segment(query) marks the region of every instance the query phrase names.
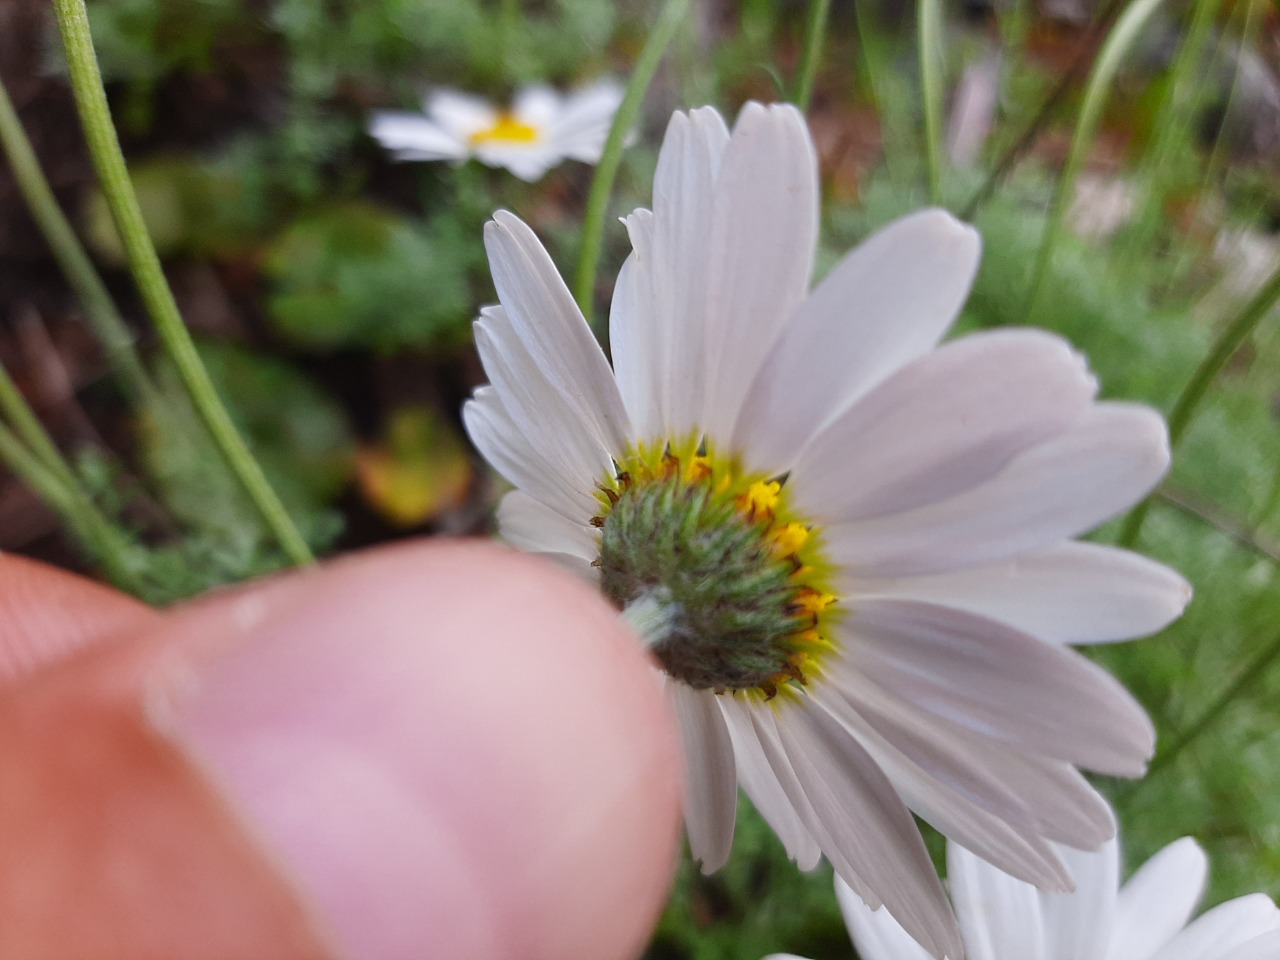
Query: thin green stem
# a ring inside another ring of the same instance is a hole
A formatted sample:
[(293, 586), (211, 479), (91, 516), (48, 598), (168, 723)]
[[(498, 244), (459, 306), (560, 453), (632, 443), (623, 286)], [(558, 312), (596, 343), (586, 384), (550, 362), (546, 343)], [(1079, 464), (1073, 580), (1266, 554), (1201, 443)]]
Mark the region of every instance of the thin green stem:
[(0, 80), (0, 145), (33, 219), (43, 234), (63, 274), (75, 292), (110, 361), (137, 405), (151, 410), (158, 406), (156, 389), (135, 349), (132, 335), (68, 220), (57, 203), (6, 89)]
[(73, 482), (69, 483), (26, 446), (8, 426), (0, 423), (0, 460), (19, 477), (52, 509), (59, 514), (75, 536), (96, 558), (113, 582), (124, 589), (137, 593), (141, 584), (129, 560), (129, 543), (119, 530), (102, 514)]
[(0, 364), (0, 411), (29, 450), (42, 462), (46, 469), (58, 476), (61, 481), (74, 486), (77, 482), (74, 473), (66, 462), (39, 420), (20, 392), (6, 368)]
[(161, 340), (197, 410), (230, 469), (289, 558), (298, 565), (313, 562), (312, 553), (240, 435), (216, 391), (184, 325), (147, 230), (128, 173), (112, 120), (90, 35), (84, 0), (54, 0), (53, 5), (66, 55), (73, 92), (98, 177), (137, 284)]
[(801, 62), (793, 101), (802, 112), (807, 112), (814, 89), (818, 70), (821, 62), (830, 10), (830, 0), (812, 0), (806, 25)]
[[(1276, 269), (1230, 323), (1225, 326), (1208, 353), (1197, 367), (1179, 396), (1168, 419), (1170, 444), (1175, 450), (1182, 439), (1209, 388), (1235, 352), (1280, 301), (1280, 263)], [(1118, 539), (1120, 545), (1129, 547), (1135, 544), (1150, 507), (1152, 499), (1148, 498), (1130, 513)]]
[(1034, 267), (1024, 313), (1028, 323), (1032, 322), (1054, 250), (1060, 238), (1074, 191), (1075, 181), (1090, 147), (1116, 74), (1124, 57), (1151, 16), (1164, 0), (1134, 0), (1119, 17), (1103, 44), (1089, 77), (1066, 159), (1057, 184)]
[(1232, 702), (1260, 679), (1280, 655), (1280, 635), (1273, 639), (1246, 664), (1228, 685), (1197, 718), (1194, 722), (1175, 736), (1168, 746), (1158, 752), (1147, 771), (1149, 775), (1171, 763), (1183, 750), (1197, 739), (1218, 720)]
[(919, 0), (917, 7), (917, 39), (929, 191), (931, 202), (937, 204), (941, 202), (942, 188), (942, 120), (944, 89), (943, 81), (944, 63), (944, 21), (941, 0)]
[(878, 4), (856, 3), (851, 4), (859, 46), (857, 65), (876, 116), (880, 118), (883, 161), (889, 180), (896, 185), (902, 185), (904, 164), (891, 134), (890, 109), (893, 99), (886, 78), (891, 76), (889, 41), (877, 14)]
[(588, 319), (592, 317), (595, 285), (607, 211), (628, 133), (636, 123), (642, 103), (664, 53), (681, 26), (690, 5), (690, 0), (667, 0), (640, 54), (611, 127), (587, 199), (580, 252), (574, 282), (575, 299)]
[[(1085, 43), (1081, 52), (1062, 75), (1015, 140), (1004, 152), (960, 213), (961, 219), (972, 220), (979, 210), (994, 193), (996, 188), (1013, 169), (1021, 158), (1030, 148), (1089, 63), (1090, 44)], [(1090, 34), (1098, 34), (1108, 29), (1123, 5), (1123, 0), (1108, 0), (1098, 14)]]

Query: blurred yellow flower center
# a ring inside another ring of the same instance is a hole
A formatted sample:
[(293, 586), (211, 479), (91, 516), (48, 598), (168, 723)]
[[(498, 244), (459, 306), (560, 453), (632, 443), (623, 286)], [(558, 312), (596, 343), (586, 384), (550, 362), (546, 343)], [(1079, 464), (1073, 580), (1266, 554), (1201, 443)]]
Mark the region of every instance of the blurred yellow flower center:
[(519, 120), (509, 112), (501, 112), (492, 126), (471, 135), (470, 142), (473, 147), (487, 144), (529, 144), (540, 140), (540, 134), (537, 129)]
[(789, 507), (785, 481), (746, 474), (735, 463), (689, 445), (685, 454), (640, 449), (619, 462), (615, 474), (600, 482), (601, 512), (591, 522), (602, 531), (599, 558), (602, 590), (622, 610), (639, 603), (659, 606), (665, 613), (661, 635), (648, 638), (649, 646), (668, 674), (695, 688), (724, 692), (747, 691), (768, 699), (807, 683), (817, 673), (822, 655), (831, 648), (829, 636), (836, 598), (828, 587), (831, 566), (825, 559), (818, 530)]

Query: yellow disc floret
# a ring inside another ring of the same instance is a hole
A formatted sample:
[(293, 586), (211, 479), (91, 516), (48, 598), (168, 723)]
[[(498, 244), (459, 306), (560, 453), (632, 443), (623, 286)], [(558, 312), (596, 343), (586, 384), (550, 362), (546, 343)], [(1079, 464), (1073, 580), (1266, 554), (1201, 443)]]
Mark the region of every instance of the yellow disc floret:
[(497, 117), (493, 125), (471, 135), (470, 143), (473, 147), (488, 144), (510, 144), (527, 145), (537, 142), (540, 138), (540, 133), (536, 128), (519, 120), (512, 113), (502, 112)]
[(828, 587), (830, 566), (823, 556), (821, 531), (791, 509), (784, 478), (753, 476), (706, 445), (685, 444), (683, 453), (642, 447), (618, 462), (615, 473), (599, 482), (601, 511), (591, 522), (602, 531), (598, 561), (604, 592), (623, 610), (640, 603), (660, 605), (665, 612), (661, 634), (650, 639), (650, 647), (668, 674), (694, 687), (719, 692), (746, 691), (770, 698), (808, 683), (831, 645), (829, 637), (836, 597)]

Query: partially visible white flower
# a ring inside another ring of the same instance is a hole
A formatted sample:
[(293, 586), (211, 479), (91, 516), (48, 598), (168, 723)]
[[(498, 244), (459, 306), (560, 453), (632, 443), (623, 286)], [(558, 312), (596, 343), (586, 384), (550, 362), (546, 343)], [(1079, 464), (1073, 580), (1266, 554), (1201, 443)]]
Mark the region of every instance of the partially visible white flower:
[[(1071, 894), (1047, 893), (1006, 874), (953, 842), (948, 842), (948, 869), (951, 893), (969, 960), (1280, 960), (1280, 911), (1269, 897), (1258, 892), (1223, 903), (1187, 924), (1204, 891), (1208, 865), (1206, 855), (1191, 837), (1182, 837), (1155, 854), (1121, 887), (1118, 882), (1119, 862), (1118, 842), (1113, 840), (1091, 854), (1060, 846), (1078, 888)], [(873, 911), (839, 878), (835, 888), (850, 934), (862, 960), (928, 960), (928, 953), (911, 939), (885, 908)], [(765, 960), (799, 960), (789, 955), (775, 954)]]
[(375, 112), (370, 123), (370, 134), (399, 160), (416, 161), (449, 160), (460, 163), (473, 157), (490, 166), (505, 168), (525, 181), (535, 181), (567, 158), (593, 164), (598, 162), (614, 116), (622, 100), (623, 89), (612, 80), (601, 80), (590, 86), (563, 95), (544, 85), (527, 86), (518, 92), (508, 110), (501, 109), (480, 97), (445, 88), (435, 89), (426, 95), (423, 114), (401, 111)]

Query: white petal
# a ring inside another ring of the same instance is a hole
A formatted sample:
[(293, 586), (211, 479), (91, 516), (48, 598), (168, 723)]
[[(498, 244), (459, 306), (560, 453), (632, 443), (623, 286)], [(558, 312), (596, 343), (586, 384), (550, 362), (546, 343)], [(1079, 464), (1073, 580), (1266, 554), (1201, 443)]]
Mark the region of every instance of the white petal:
[(547, 128), (547, 140), (565, 156), (591, 163), (598, 162), (614, 118), (623, 98), (625, 88), (611, 80), (602, 80), (567, 97), (559, 113)]
[(961, 609), (997, 620), (1051, 643), (1081, 644), (1120, 641), (1157, 633), (1180, 615), (1191, 597), (1191, 586), (1175, 571), (1133, 552), (1091, 543), (1073, 542), (985, 565), (929, 575), (895, 578), (849, 577), (839, 585), (852, 604), (859, 598), (881, 597), (919, 600)]
[[(834, 521), (862, 520), (909, 510), (952, 497), (995, 477), (1016, 455), (1063, 432), (1087, 408), (1098, 386), (1082, 358), (1062, 338), (1036, 330), (1001, 330), (967, 337), (949, 344), (899, 370), (826, 427), (795, 463), (790, 482), (798, 509), (812, 517)], [(804, 392), (794, 383), (792, 393)]]
[(1268, 896), (1259, 893), (1245, 896), (1221, 904), (1205, 913), (1173, 938), (1170, 942), (1156, 953), (1154, 960), (1233, 960), (1235, 950), (1257, 937), (1280, 930), (1280, 912)]
[(1154, 729), (1140, 706), (1109, 673), (1068, 648), (1049, 645), (988, 619), (952, 609), (908, 601), (875, 600), (861, 602), (845, 621), (849, 639), (845, 656), (849, 669), (919, 710), (936, 715), (1026, 753), (1064, 761), (1114, 775), (1137, 776), (1143, 772), (1154, 747)]
[(667, 345), (660, 335), (669, 319), (655, 315), (653, 293), (653, 213), (640, 208), (625, 220), (634, 250), (622, 265), (615, 284), (610, 311), (610, 343), (616, 380), (636, 436), (645, 440), (663, 435), (665, 423), (662, 399), (669, 394), (664, 375), (657, 365), (666, 354)]
[(948, 881), (969, 960), (1058, 960), (1046, 954), (1040, 911), (1039, 892), (1031, 885), (1013, 878), (992, 866), (954, 842), (947, 843)]
[(1040, 892), (1041, 908), (1046, 950), (1053, 960), (1100, 960), (1106, 951), (1111, 932), (1118, 886), (1119, 855), (1117, 842), (1110, 840), (1097, 850), (1088, 852), (1065, 847), (1059, 851), (1066, 861), (1076, 886), (1075, 893), (1054, 893)]
[(1024, 755), (894, 700), (868, 682), (855, 683), (839, 666), (831, 666), (830, 682), (813, 684), (813, 697), (855, 735), (884, 771), (909, 807), (941, 832), (1009, 873), (1043, 888), (1069, 890), (1070, 878), (1048, 838), (1064, 837), (1095, 845), (1114, 833), (1114, 823), (1104, 802), (1072, 768)]
[(458, 160), (468, 155), (469, 148), (467, 144), (422, 115), (400, 111), (382, 111), (373, 114), (369, 126), (369, 134), (385, 148), (394, 152), (397, 159), (412, 160)]
[(818, 229), (819, 205), (816, 156), (803, 115), (791, 105), (764, 106), (749, 102), (742, 110), (724, 154), (717, 181), (707, 261), (706, 350), (708, 385), (705, 431), (714, 438), (729, 438), (750, 384), (781, 331), (805, 297), (812, 276)]
[(700, 861), (704, 873), (711, 873), (721, 868), (729, 858), (735, 826), (738, 791), (733, 746), (714, 692), (694, 690), (682, 682), (668, 679), (664, 686), (678, 720), (684, 746), (686, 803), (684, 817), (693, 856)]
[(514, 546), (531, 552), (564, 553), (581, 558), (589, 563), (599, 555), (598, 532), (587, 523), (572, 521), (529, 495), (517, 490), (505, 494), (497, 509), (497, 519), (502, 537)]
[(486, 309), (474, 326), (474, 339), (481, 361), (507, 416), (530, 446), (542, 456), (569, 488), (580, 496), (592, 493), (597, 483), (613, 474), (612, 454), (593, 427), (593, 417), (580, 398), (567, 397), (545, 379), (499, 310)]
[(498, 111), (487, 101), (480, 97), (447, 88), (436, 88), (427, 95), (424, 105), (427, 115), (443, 129), (463, 142), (468, 142), (471, 136), (494, 126), (498, 119)]
[[(753, 724), (750, 708), (737, 697), (729, 695), (715, 698), (723, 715), (733, 744), (738, 777), (743, 789), (757, 810), (778, 836), (789, 856), (802, 871), (814, 870), (821, 858), (821, 851), (784, 790)], [(785, 760), (775, 734), (771, 735), (766, 731), (770, 755)], [(787, 771), (788, 778), (794, 782), (794, 774)]]
[(834, 417), (903, 365), (933, 349), (953, 322), (969, 291), (980, 257), (980, 240), (976, 231), (936, 208), (907, 215), (880, 230), (844, 257), (802, 304), (753, 382), (734, 432), (735, 449), (746, 450), (754, 467), (775, 470), (791, 464), (811, 438)]
[(1229, 953), (1215, 954), (1205, 960), (1280, 960), (1280, 930), (1273, 930), (1259, 935), (1231, 949)]
[(560, 95), (551, 87), (545, 84), (531, 84), (518, 90), (511, 104), (511, 113), (515, 119), (540, 131), (546, 130), (564, 110), (564, 103)]
[(574, 469), (554, 466), (550, 459), (532, 445), (524, 432), (515, 424), (492, 385), (477, 388), (473, 398), (464, 404), (462, 414), (464, 425), (475, 447), (494, 468), (510, 482), (571, 520), (585, 521), (600, 510), (589, 477)]
[(514, 143), (502, 143), (496, 141), (478, 144), (474, 150), (475, 157), (488, 166), (505, 169), (526, 182), (535, 182), (543, 177), (547, 171), (559, 164), (565, 158), (562, 153), (545, 146)]
[(651, 338), (654, 354), (635, 358), (633, 362), (649, 366), (650, 372), (638, 378), (657, 387), (656, 405), (662, 411), (664, 435), (679, 439), (704, 426), (704, 407), (708, 362), (705, 352), (707, 284), (706, 256), (710, 244), (715, 183), (729, 135), (721, 116), (710, 107), (672, 115), (660, 152), (654, 178), (652, 260), (647, 274), (650, 304), (648, 322), (656, 324)]
[[(877, 907), (882, 902), (909, 934), (934, 957), (957, 956), (963, 951), (951, 909), (916, 825), (887, 778), (863, 748), (829, 714), (805, 698), (782, 705), (777, 716), (777, 729), (783, 748), (813, 813), (808, 825), (832, 866), (864, 900)], [(872, 892), (873, 900), (864, 892), (864, 886)]]
[(1143, 864), (1121, 889), (1117, 902), (1114, 929), (1104, 960), (1151, 960), (1160, 948), (1185, 926), (1204, 892), (1208, 869), (1207, 856), (1191, 837), (1183, 837), (1165, 847)]
[(554, 388), (592, 417), (587, 424), (610, 452), (620, 452), (625, 448), (630, 429), (614, 377), (605, 356), (550, 258), (532, 231), (520, 219), (505, 211), (498, 211), (485, 228), (485, 242), (497, 291), (512, 328), (523, 343), (538, 370)]
[(838, 875), (835, 881), (838, 901), (849, 932), (861, 960), (929, 960), (930, 955), (900, 926), (885, 906), (873, 911), (862, 900)]
[(848, 567), (851, 573), (877, 577), (932, 573), (963, 566), (987, 563), (1026, 551), (1046, 548), (1085, 532), (1123, 511), (1152, 489), (1167, 469), (1170, 454), (1164, 420), (1153, 409), (1127, 404), (1098, 404), (1059, 436), (1018, 456), (995, 478), (948, 500), (885, 517), (832, 525), (828, 530), (831, 559)]

